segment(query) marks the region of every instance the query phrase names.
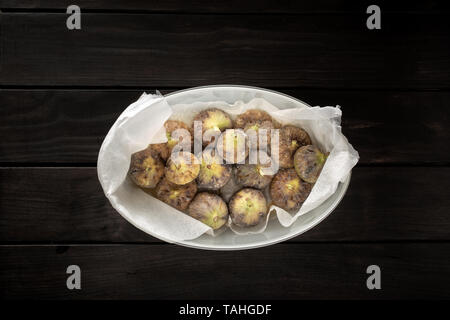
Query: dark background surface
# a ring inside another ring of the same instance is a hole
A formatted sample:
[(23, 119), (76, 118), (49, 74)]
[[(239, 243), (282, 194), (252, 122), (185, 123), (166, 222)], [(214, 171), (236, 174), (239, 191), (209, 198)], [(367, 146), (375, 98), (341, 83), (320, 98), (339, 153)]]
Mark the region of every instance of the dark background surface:
[[(341, 298), (357, 299), (450, 298), (450, 132), (449, 128), (450, 78), (450, 11), (445, 1), (411, 2), (375, 2), (382, 10), (382, 30), (367, 30), (366, 25), (368, 2), (321, 1), (75, 1), (81, 8), (81, 30), (66, 29), (66, 8), (73, 1), (0, 0), (0, 285), (0, 297), (5, 298), (95, 299), (144, 298), (256, 299)], [(285, 243), (254, 250), (235, 252), (215, 252), (190, 249), (164, 243), (134, 228), (111, 208), (99, 185), (95, 168), (99, 148), (108, 130), (120, 113), (144, 91), (160, 90), (164, 93), (195, 86), (213, 84), (239, 84), (265, 87), (289, 94), (313, 105), (342, 105), (343, 131), (362, 158), (354, 170), (348, 192), (333, 214), (312, 230)], [(72, 292), (66, 288), (66, 267), (73, 263), (82, 268), (82, 290)], [(366, 267), (372, 264), (380, 265), (382, 273), (382, 289), (369, 291), (366, 287)]]

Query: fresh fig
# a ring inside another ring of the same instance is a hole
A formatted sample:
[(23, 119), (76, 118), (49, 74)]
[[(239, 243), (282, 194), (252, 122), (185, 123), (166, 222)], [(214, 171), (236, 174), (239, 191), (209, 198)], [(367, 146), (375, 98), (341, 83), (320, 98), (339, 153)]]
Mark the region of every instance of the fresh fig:
[(165, 162), (168, 158), (170, 155), (170, 151), (167, 143), (158, 143), (156, 144), (151, 144), (147, 147), (149, 148)]
[(201, 189), (213, 190), (217, 190), (224, 186), (227, 183), (231, 176), (232, 167), (228, 165), (223, 164), (222, 160), (219, 156), (215, 154), (215, 149), (211, 150), (202, 152), (202, 159), (199, 174), (197, 178), (198, 187)]
[(321, 152), (316, 146), (312, 145), (306, 145), (308, 146), (303, 146), (298, 149), (297, 150), (294, 155), (294, 164), (295, 170), (301, 179), (307, 182), (312, 183), (316, 182), (324, 165), (328, 155)]
[(193, 133), (191, 129), (188, 125), (181, 121), (175, 120), (167, 120), (164, 125), (166, 132), (167, 140), (168, 138), (167, 146), (169, 150), (169, 155), (171, 154), (174, 148), (178, 143), (183, 149), (183, 151), (190, 151), (192, 146), (193, 138)]
[(194, 118), (194, 126), (196, 122), (201, 122), (202, 126), (202, 144), (206, 145), (211, 142), (215, 142), (207, 139), (203, 139), (204, 133), (209, 130), (217, 131), (217, 137), (223, 130), (229, 129), (233, 127), (233, 123), (229, 115), (225, 113), (225, 112), (221, 110), (216, 108), (204, 110), (197, 114)]
[(156, 191), (156, 197), (160, 200), (177, 209), (182, 211), (186, 210), (188, 206), (196, 194), (197, 192), (197, 186), (195, 181), (189, 183), (184, 185), (175, 185), (171, 183), (164, 177), (157, 186)]
[(235, 175), (236, 168), (231, 166), (232, 168), (231, 176), (227, 183), (220, 189), (220, 194), (223, 199), (228, 203), (232, 196), (238, 191), (242, 189), (242, 185), (238, 184), (236, 181)]
[(273, 177), (274, 173), (270, 160), (266, 153), (266, 157), (270, 161), (266, 163), (261, 163), (260, 158), (256, 159), (258, 160), (256, 164), (241, 164), (236, 166), (236, 182), (241, 185), (245, 187), (249, 187), (253, 188), (262, 189), (269, 185)]
[(294, 169), (281, 169), (274, 177), (270, 186), (270, 193), (273, 204), (288, 211), (297, 211), (308, 196), (312, 187), (309, 183), (302, 181), (295, 171)]
[(193, 201), (190, 204), (188, 208), (188, 214), (192, 217), (202, 222), (210, 227), (215, 230), (220, 228), (227, 222), (228, 218), (228, 209), (226, 204), (223, 199), (219, 196), (215, 194), (207, 192), (202, 192), (197, 194)]
[[(311, 140), (307, 132), (301, 128), (293, 126), (288, 125), (280, 129), (279, 144), (279, 164), (281, 168), (292, 168), (294, 165), (293, 160), (293, 156), (295, 152), (298, 148), (302, 146), (311, 144)], [(272, 143), (276, 143), (274, 140)]]
[(133, 154), (132, 154), (130, 163), (129, 174), (133, 182), (139, 186), (143, 188), (154, 188), (162, 178), (164, 174), (164, 164), (158, 155), (151, 148), (147, 148)]
[(251, 188), (244, 188), (233, 195), (229, 202), (230, 216), (234, 224), (241, 227), (249, 227), (257, 225), (267, 214), (268, 208), (266, 199), (263, 193), (259, 190)]
[(200, 162), (193, 154), (189, 152), (181, 151), (182, 152), (173, 153), (167, 162), (166, 167), (166, 177), (171, 183), (179, 185), (183, 185), (188, 183), (196, 179), (199, 173), (200, 169)]
[(256, 109), (251, 109), (237, 116), (235, 120), (235, 128), (242, 129), (244, 129), (247, 124), (250, 123), (269, 121), (272, 122), (272, 117), (266, 112), (262, 110)]

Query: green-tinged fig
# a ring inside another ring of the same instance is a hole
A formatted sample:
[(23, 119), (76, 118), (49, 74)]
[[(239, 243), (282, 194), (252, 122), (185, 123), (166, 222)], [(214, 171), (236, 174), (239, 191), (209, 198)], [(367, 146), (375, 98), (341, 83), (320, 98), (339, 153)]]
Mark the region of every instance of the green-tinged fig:
[(266, 216), (268, 208), (266, 199), (263, 193), (259, 190), (251, 188), (244, 188), (233, 195), (229, 203), (230, 215), (232, 220), (235, 225), (242, 227), (249, 227), (257, 225)]
[(235, 128), (244, 129), (245, 127), (248, 123), (261, 122), (268, 121), (272, 122), (272, 117), (266, 112), (262, 110), (256, 109), (251, 109), (237, 116), (235, 120)]
[(307, 182), (312, 183), (316, 182), (324, 165), (328, 155), (321, 152), (316, 146), (312, 145), (308, 145), (299, 148), (296, 152), (294, 156), (294, 166), (296, 171), (300, 178)]
[(130, 163), (129, 174), (133, 182), (139, 186), (145, 188), (154, 188), (162, 178), (164, 174), (164, 164), (158, 155), (150, 148), (145, 149), (140, 151), (132, 154)]
[(157, 186), (156, 191), (156, 197), (160, 200), (177, 209), (182, 211), (186, 210), (188, 206), (194, 197), (197, 192), (197, 186), (195, 181), (189, 183), (184, 185), (175, 185), (171, 183), (164, 177)]
[(269, 185), (272, 179), (275, 172), (272, 168), (271, 163), (271, 159), (266, 155), (266, 156), (269, 161), (263, 164), (258, 158), (257, 164), (242, 164), (236, 166), (236, 182), (241, 185), (245, 187), (251, 187), (253, 188), (262, 189)]
[(297, 211), (308, 196), (312, 187), (309, 183), (302, 181), (295, 171), (294, 169), (281, 169), (274, 177), (270, 186), (270, 193), (273, 204), (288, 211)]
[(188, 183), (196, 179), (199, 173), (200, 169), (200, 162), (192, 153), (183, 151), (172, 154), (167, 162), (166, 167), (166, 177), (171, 183), (179, 185), (183, 185)]
[(204, 139), (203, 135), (206, 131), (211, 130), (216, 131), (218, 136), (224, 130), (232, 128), (233, 124), (231, 119), (228, 114), (221, 110), (216, 108), (204, 110), (197, 114), (194, 118), (194, 127), (196, 122), (201, 122), (202, 128), (202, 144), (206, 145), (211, 142), (215, 142), (212, 136), (211, 139)]
[(270, 147), (271, 133), (274, 128), (273, 121), (261, 121), (251, 122), (247, 123), (243, 130), (247, 134), (249, 142), (249, 147), (252, 149), (264, 149), (268, 150)]
[(220, 136), (216, 147), (218, 155), (228, 164), (243, 163), (247, 157), (249, 152), (247, 137), (243, 130), (237, 129), (228, 129)]
[(199, 189), (217, 190), (224, 186), (227, 183), (231, 176), (232, 167), (228, 165), (223, 164), (221, 158), (215, 154), (214, 149), (212, 150), (204, 151), (202, 154), (202, 158), (199, 175), (198, 174), (197, 181)]
[[(293, 156), (295, 152), (298, 148), (302, 146), (311, 144), (311, 139), (306, 131), (298, 127), (288, 125), (280, 129), (279, 142), (278, 149), (279, 147), (279, 164), (281, 168), (291, 168), (294, 166), (293, 161)], [(272, 141), (272, 143), (276, 143), (276, 141)]]
[(194, 199), (190, 204), (188, 208), (188, 215), (202, 222), (210, 227), (215, 230), (220, 228), (227, 222), (228, 218), (228, 209), (226, 204), (222, 198), (218, 195), (206, 192), (202, 192), (197, 194), (197, 195)]
[(191, 130), (188, 125), (181, 121), (175, 120), (167, 120), (164, 124), (167, 140), (168, 138), (167, 146), (169, 150), (169, 155), (171, 154), (174, 148), (178, 143), (182, 147), (185, 152), (191, 150), (191, 146), (193, 142), (193, 134)]

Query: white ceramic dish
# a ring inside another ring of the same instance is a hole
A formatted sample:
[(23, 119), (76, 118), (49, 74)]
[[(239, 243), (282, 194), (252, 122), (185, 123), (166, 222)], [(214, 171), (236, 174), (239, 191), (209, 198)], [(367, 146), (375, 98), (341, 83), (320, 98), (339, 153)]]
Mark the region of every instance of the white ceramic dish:
[[(266, 246), (284, 241), (297, 236), (305, 232), (315, 226), (326, 218), (336, 207), (345, 194), (350, 181), (350, 173), (342, 184), (340, 183), (335, 193), (317, 208), (300, 217), (288, 228), (282, 227), (276, 219), (271, 220), (265, 231), (261, 234), (241, 236), (235, 234), (229, 230), (216, 237), (212, 237), (206, 234), (194, 240), (176, 242), (177, 244), (193, 248), (215, 250), (239, 250), (255, 248)], [(186, 104), (201, 101), (225, 101), (229, 103), (233, 103), (238, 100), (247, 102), (256, 97), (262, 98), (274, 105), (282, 109), (287, 108), (310, 106), (302, 101), (287, 95), (273, 91), (265, 89), (253, 87), (229, 85), (218, 85), (193, 88), (179, 91), (166, 95), (167, 102), (172, 105), (182, 103)], [(165, 240), (156, 234), (151, 235), (164, 241)]]

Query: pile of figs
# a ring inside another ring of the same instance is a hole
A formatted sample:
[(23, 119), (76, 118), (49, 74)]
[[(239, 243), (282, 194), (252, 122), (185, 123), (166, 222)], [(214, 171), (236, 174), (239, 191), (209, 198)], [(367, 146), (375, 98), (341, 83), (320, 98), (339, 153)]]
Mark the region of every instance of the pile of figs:
[[(240, 227), (250, 227), (258, 224), (265, 219), (272, 204), (291, 212), (297, 211), (308, 196), (324, 165), (328, 156), (312, 144), (310, 137), (304, 129), (290, 125), (282, 126), (264, 111), (253, 109), (240, 114), (234, 120), (222, 110), (213, 108), (198, 113), (191, 125), (175, 120), (167, 120), (164, 125), (168, 142), (164, 143), (151, 144), (145, 149), (135, 153), (131, 157), (129, 176), (135, 184), (160, 200), (202, 222), (216, 230), (226, 225), (230, 216), (232, 223)], [(256, 138), (256, 144), (249, 144), (250, 131)], [(201, 130), (199, 135), (194, 134), (194, 130)], [(180, 128), (186, 135), (179, 135)], [(271, 204), (267, 199), (270, 194)], [(257, 155), (255, 160), (252, 154)], [(251, 152), (256, 148), (256, 153)], [(275, 142), (277, 147), (273, 148)]]

